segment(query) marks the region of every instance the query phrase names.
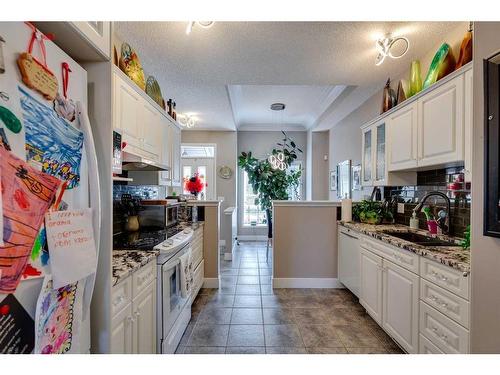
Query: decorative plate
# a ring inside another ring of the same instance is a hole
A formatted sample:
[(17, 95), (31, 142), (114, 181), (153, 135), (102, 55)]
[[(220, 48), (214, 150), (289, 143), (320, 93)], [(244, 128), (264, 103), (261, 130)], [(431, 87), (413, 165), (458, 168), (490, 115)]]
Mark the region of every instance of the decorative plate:
[(138, 57), (135, 51), (131, 47), (128, 43), (122, 43), (121, 50), (121, 54), (119, 62), (119, 66), (122, 71), (143, 90), (145, 90), (145, 78), (143, 70)]
[(221, 166), (218, 171), (219, 176), (224, 179), (229, 179), (232, 177), (233, 173), (232, 169), (228, 166)]
[(157, 81), (152, 75), (147, 78), (145, 90), (148, 96), (150, 96), (155, 102), (161, 106), (163, 106), (163, 100), (161, 90), (159, 85)]

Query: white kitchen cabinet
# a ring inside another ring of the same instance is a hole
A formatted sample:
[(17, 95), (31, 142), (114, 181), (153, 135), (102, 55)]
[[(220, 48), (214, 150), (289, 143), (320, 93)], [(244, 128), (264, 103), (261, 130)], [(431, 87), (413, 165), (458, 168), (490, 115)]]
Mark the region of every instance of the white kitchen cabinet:
[(140, 95), (132, 88), (130, 84), (117, 74), (115, 72), (114, 77), (114, 128), (122, 134), (122, 141), (128, 145), (124, 148), (124, 151), (130, 151), (133, 153), (140, 153), (141, 147), (141, 132), (138, 121), (141, 110), (140, 103)]
[(160, 115), (156, 109), (147, 102), (142, 102), (142, 105), (138, 122), (138, 126), (140, 130), (140, 139), (142, 143), (142, 150), (151, 158), (156, 161), (160, 161), (160, 153), (161, 129), (162, 125)]
[(172, 186), (181, 186), (181, 182), (182, 178), (181, 173), (181, 130), (175, 126), (171, 127), (172, 134), (171, 139), (172, 139), (171, 150), (171, 182)]
[(386, 120), (388, 136), (388, 171), (395, 171), (409, 169), (417, 167), (417, 117), (417, 103), (412, 103), (390, 114)]
[(465, 182), (472, 182), (472, 140), (473, 118), (473, 70), (468, 70), (464, 76), (464, 129), (465, 133), (464, 138), (464, 156)]
[(409, 353), (418, 353), (419, 318), (418, 314), (419, 298), (419, 276), (388, 261), (383, 260), (383, 301), (382, 324), (383, 329), (392, 337)]
[(133, 353), (133, 349), (132, 324), (133, 320), (132, 313), (132, 305), (129, 303), (126, 308), (123, 309), (117, 314), (112, 318), (111, 325), (111, 353), (116, 354), (129, 354)]
[(134, 299), (132, 303), (133, 329), (133, 345), (132, 347), (133, 353), (142, 354), (154, 354), (156, 351), (156, 283), (153, 282)]
[(111, 353), (122, 354), (138, 353), (143, 354), (156, 354), (156, 313), (157, 309), (156, 300), (156, 261), (151, 261), (136, 271), (131, 275), (120, 281), (117, 285), (113, 286), (111, 294), (112, 305), (111, 334)]
[(360, 243), (358, 235), (353, 231), (349, 229), (341, 227), (339, 230), (338, 241), (338, 273), (339, 281), (355, 295), (359, 298), (360, 263)]
[(372, 126), (362, 130), (362, 186), (373, 186), (373, 154), (372, 150), (373, 144), (373, 130)]
[[(167, 121), (163, 121), (162, 126), (160, 130), (161, 138), (161, 145), (160, 149), (161, 151), (160, 160), (161, 164), (171, 168), (171, 131), (169, 130), (172, 125)], [(170, 170), (166, 171), (159, 171), (159, 185), (169, 186), (171, 181), (170, 175), (171, 171)]]
[(423, 167), (427, 166), (443, 164), (464, 160), (464, 75), (459, 75), (420, 98), (417, 103), (418, 109), (418, 144), (419, 148), (418, 165)]
[(107, 60), (109, 60), (111, 56), (111, 21), (75, 21), (71, 23), (75, 29), (77, 29), (80, 34)]
[(360, 286), (359, 301), (360, 303), (377, 323), (381, 325), (382, 319), (382, 300), (383, 296), (382, 291), (382, 258), (361, 247), (360, 252)]

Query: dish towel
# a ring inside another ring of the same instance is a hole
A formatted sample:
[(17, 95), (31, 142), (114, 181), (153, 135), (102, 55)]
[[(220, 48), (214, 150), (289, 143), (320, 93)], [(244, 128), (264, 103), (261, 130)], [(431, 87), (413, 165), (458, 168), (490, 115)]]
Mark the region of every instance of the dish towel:
[(181, 275), (180, 274), (181, 290), (181, 294), (182, 298), (186, 298), (190, 295), (193, 283), (192, 257), (191, 248), (187, 252), (180, 257)]

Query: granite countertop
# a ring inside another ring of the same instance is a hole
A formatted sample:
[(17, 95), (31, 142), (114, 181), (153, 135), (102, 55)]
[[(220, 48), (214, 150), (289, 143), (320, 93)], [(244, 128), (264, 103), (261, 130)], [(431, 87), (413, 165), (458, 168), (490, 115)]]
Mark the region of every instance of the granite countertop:
[[(412, 229), (407, 226), (398, 224), (378, 225), (374, 225), (355, 222), (344, 222), (340, 221), (339, 224), (345, 227), (374, 238), (389, 244), (415, 253), (423, 257), (428, 258), (463, 272), (470, 273), (470, 250), (464, 250), (460, 245), (461, 239), (443, 235), (431, 235), (425, 230), (418, 230)], [(432, 236), (444, 240), (456, 242), (457, 246), (423, 246), (386, 234), (387, 231), (397, 231), (406, 232), (410, 231), (429, 236)]]
[(117, 285), (122, 280), (139, 269), (143, 266), (151, 261), (154, 261), (159, 253), (157, 250), (113, 250), (112, 273), (112, 286)]

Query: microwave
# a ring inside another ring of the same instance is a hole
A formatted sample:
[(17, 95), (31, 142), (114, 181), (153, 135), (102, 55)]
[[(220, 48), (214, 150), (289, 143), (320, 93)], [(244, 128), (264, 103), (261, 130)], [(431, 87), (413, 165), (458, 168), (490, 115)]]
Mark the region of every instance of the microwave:
[(141, 210), (139, 212), (139, 220), (141, 227), (163, 227), (165, 228), (177, 225), (179, 220), (178, 217), (179, 213), (180, 203), (176, 203), (172, 204), (146, 204), (141, 206)]

